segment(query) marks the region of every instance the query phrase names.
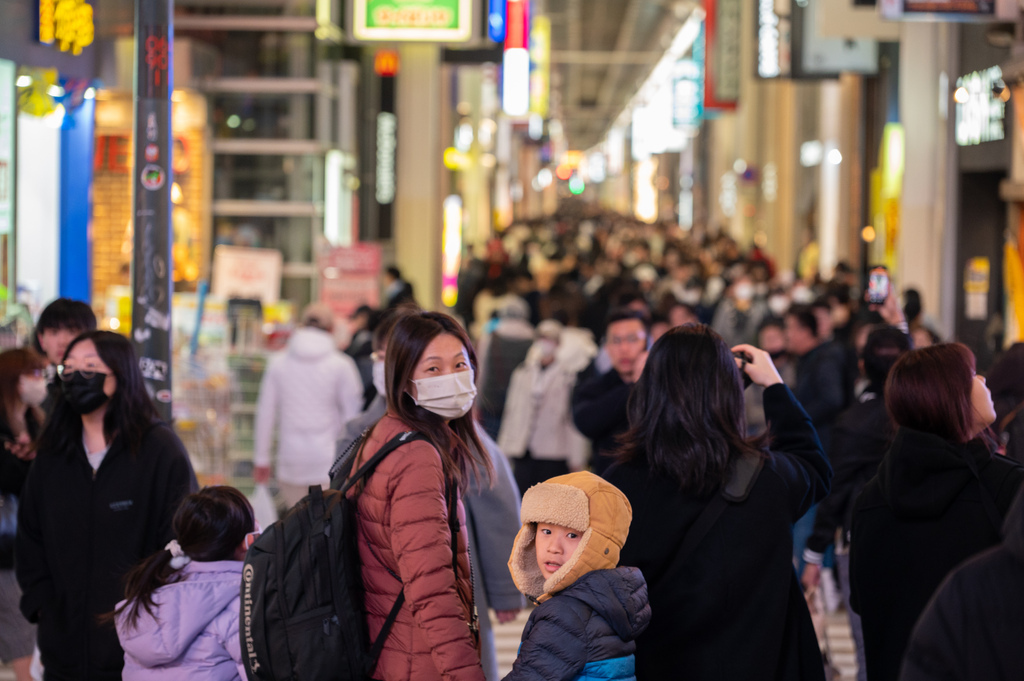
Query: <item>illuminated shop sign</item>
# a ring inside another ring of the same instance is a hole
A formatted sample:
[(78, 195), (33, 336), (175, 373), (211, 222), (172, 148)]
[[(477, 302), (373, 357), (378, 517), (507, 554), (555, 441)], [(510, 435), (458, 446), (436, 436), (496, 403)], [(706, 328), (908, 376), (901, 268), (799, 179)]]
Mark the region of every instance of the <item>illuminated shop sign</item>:
[(768, 79), (787, 76), (789, 72), (788, 45), (785, 51), (783, 39), (788, 41), (789, 29), (789, 20), (782, 18), (776, 13), (774, 0), (758, 0), (758, 34), (757, 38), (758, 50), (757, 73), (759, 77)]
[(75, 55), (81, 54), (83, 48), (93, 44), (95, 30), (92, 6), (83, 0), (39, 0), (39, 41), (44, 44), (57, 45), (61, 51), (70, 52)]
[(352, 0), (353, 33), (356, 40), (375, 41), (407, 41), (466, 42), (472, 38), (473, 0)]
[(397, 120), (395, 114), (388, 112), (380, 112), (377, 117), (376, 199), (378, 203), (386, 205), (393, 203), (395, 196), (395, 168), (397, 133)]
[(1009, 90), (1002, 81), (1002, 72), (998, 65), (984, 70), (971, 73), (958, 78), (953, 96), (956, 105), (955, 128), (955, 138), (958, 146), (970, 146), (1004, 139), (1005, 135), (1004, 119), (1006, 102), (1009, 97)]

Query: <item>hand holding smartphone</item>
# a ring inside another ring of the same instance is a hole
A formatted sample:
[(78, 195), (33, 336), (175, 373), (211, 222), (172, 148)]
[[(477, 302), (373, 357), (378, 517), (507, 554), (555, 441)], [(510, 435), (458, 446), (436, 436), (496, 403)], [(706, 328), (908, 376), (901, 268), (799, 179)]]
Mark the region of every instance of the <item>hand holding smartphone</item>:
[(868, 282), (868, 303), (872, 305), (883, 305), (889, 296), (890, 292), (890, 281), (887, 268), (883, 266), (876, 266), (870, 272)]

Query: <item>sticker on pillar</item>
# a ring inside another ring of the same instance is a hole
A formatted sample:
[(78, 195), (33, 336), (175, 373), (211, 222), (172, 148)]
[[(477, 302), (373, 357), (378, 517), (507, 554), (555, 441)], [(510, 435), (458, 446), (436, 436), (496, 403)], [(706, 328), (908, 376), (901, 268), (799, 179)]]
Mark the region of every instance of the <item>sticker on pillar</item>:
[(989, 258), (979, 257), (968, 259), (965, 269), (964, 281), (965, 301), (965, 309), (964, 313), (967, 320), (980, 321), (985, 320), (988, 315), (988, 295), (990, 288), (990, 277), (991, 267)]
[(155, 191), (159, 189), (164, 185), (166, 173), (162, 167), (153, 164), (149, 164), (143, 167), (141, 178), (141, 183), (148, 191)]
[(152, 163), (158, 161), (160, 154), (158, 145), (154, 144), (147, 144), (144, 149), (144, 155), (146, 161)]

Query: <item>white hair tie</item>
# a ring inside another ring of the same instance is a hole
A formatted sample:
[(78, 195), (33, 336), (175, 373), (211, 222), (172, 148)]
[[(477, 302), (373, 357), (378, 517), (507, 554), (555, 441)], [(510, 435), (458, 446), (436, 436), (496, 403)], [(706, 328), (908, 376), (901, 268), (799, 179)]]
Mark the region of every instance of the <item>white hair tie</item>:
[(172, 557), (170, 564), (171, 568), (176, 570), (182, 568), (186, 565), (191, 562), (191, 558), (187, 556), (176, 539), (170, 541), (164, 548), (171, 553)]

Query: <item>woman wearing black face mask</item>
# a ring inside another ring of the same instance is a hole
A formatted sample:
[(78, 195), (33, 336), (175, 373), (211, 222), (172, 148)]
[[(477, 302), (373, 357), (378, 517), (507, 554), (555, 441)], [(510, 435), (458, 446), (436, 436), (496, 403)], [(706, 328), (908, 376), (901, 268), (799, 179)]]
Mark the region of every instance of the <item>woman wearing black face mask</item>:
[(186, 451), (170, 427), (161, 422), (145, 388), (134, 351), (126, 338), (107, 331), (91, 331), (78, 336), (68, 347), (59, 371), (63, 399), (55, 406), (39, 440), (38, 453), (22, 493), (16, 547), (16, 573), (22, 590), (21, 611), (30, 621), (38, 623), (38, 642), (47, 681), (70, 679), (120, 680), (124, 655), (113, 628), (97, 624), (97, 615), (110, 611), (123, 596), (121, 578), (136, 562), (162, 548), (173, 536), (170, 522), (181, 498), (198, 488)]

